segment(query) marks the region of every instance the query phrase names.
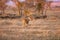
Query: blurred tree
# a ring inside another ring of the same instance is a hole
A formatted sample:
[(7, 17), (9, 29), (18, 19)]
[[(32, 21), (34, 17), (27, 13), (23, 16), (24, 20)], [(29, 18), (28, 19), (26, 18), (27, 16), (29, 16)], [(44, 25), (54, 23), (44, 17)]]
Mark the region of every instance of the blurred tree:
[(51, 9), (51, 3), (54, 1), (51, 1), (47, 2), (48, 9)]
[(24, 6), (23, 2), (21, 2), (17, 0), (16, 3), (19, 13), (20, 16), (22, 16), (23, 4)]
[(0, 0), (0, 9), (2, 12), (2, 9), (4, 14), (4, 7), (3, 9), (4, 6), (2, 2)]
[(6, 7), (5, 2), (6, 4), (7, 0), (1, 0), (0, 3), (0, 11), (1, 9), (2, 13), (5, 13), (5, 9)]
[(37, 16), (43, 16), (44, 10), (45, 0), (39, 0), (37, 4), (36, 5), (36, 11), (38, 11)]

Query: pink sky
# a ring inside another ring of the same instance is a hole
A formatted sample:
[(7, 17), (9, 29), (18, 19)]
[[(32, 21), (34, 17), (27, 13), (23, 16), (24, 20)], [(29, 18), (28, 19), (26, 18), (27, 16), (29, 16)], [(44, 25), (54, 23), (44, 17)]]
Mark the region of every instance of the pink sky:
[[(14, 7), (16, 7), (16, 5), (13, 1), (9, 0), (6, 4), (6, 5)], [(21, 2), (26, 1), (24, 0), (18, 0)]]
[(51, 7), (53, 7), (60, 6), (60, 2), (53, 2), (52, 4), (51, 2)]
[(6, 5), (14, 7), (16, 7), (15, 3), (12, 1), (8, 1), (6, 4)]
[[(10, 1), (5, 4), (11, 6), (13, 7), (17, 7), (16, 6), (14, 2), (10, 0)], [(53, 7), (57, 5), (58, 6), (60, 6), (60, 2), (53, 2), (52, 4), (51, 2), (51, 7)], [(24, 0), (18, 0), (21, 2), (26, 1)], [(55, 1), (60, 1), (60, 0), (52, 0)]]
[(60, 1), (60, 0), (45, 0), (48, 1)]

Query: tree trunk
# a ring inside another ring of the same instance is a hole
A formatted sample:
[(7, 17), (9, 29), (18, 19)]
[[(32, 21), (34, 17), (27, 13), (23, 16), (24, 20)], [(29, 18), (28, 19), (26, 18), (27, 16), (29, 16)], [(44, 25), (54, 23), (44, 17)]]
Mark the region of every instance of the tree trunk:
[(3, 11), (3, 15), (5, 12), (4, 7), (2, 11)]
[(23, 6), (19, 5), (18, 6), (19, 15), (22, 16), (22, 7)]
[(20, 9), (18, 8), (19, 15), (21, 16), (20, 13)]

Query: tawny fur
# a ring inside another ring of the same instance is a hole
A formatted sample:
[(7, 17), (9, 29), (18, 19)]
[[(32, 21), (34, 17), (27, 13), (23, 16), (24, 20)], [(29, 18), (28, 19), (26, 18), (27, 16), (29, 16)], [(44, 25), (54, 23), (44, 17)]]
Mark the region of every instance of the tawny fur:
[(30, 16), (26, 18), (24, 18), (22, 19), (22, 23), (25, 28), (29, 23), (29, 21), (31, 21), (35, 19), (31, 16)]

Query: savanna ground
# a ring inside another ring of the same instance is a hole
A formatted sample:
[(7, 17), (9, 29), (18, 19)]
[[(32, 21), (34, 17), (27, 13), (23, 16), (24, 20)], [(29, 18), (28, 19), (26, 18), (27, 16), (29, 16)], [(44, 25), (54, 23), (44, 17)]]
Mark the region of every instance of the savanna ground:
[(11, 19), (1, 19), (0, 17), (0, 40), (60, 40), (60, 10), (48, 10), (46, 14), (47, 16), (47, 18), (43, 19), (37, 19), (29, 22), (28, 27), (24, 27), (23, 28), (22, 23), (20, 19), (21, 18)]

